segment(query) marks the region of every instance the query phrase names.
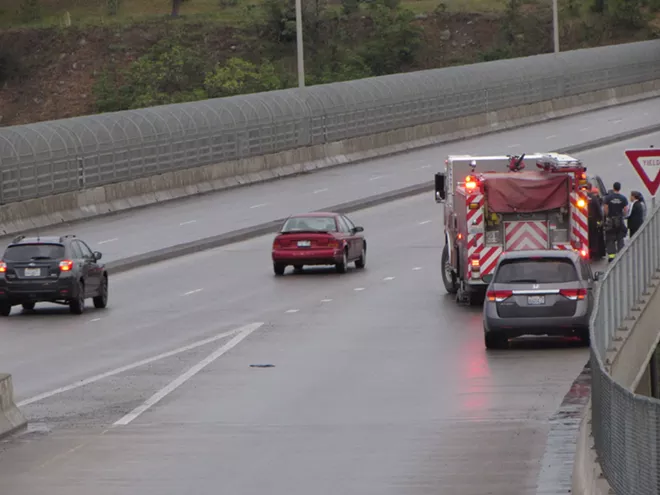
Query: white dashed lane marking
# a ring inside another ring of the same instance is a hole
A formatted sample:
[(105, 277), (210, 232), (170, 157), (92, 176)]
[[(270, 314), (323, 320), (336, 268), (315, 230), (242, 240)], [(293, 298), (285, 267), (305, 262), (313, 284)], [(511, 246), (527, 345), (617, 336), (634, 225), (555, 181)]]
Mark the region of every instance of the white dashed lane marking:
[(102, 319), (100, 318), (95, 318), (89, 321), (93, 322), (99, 321)]
[(388, 276), (390, 277), (386, 277), (382, 280), (385, 281), (390, 281), (395, 279), (395, 277), (393, 276)]
[(325, 303), (330, 302), (333, 300), (331, 299), (322, 299), (321, 302)]
[(194, 289), (196, 290), (189, 291), (183, 294), (183, 296), (186, 296), (201, 292), (203, 289), (204, 288), (200, 288), (198, 289)]
[(322, 189), (314, 190), (313, 193), (316, 194), (323, 192), (329, 191), (328, 190), (328, 188), (324, 188)]
[(362, 287), (357, 287), (359, 288), (354, 288), (354, 291), (362, 291), (366, 289)]
[(431, 220), (426, 220), (424, 221), (418, 222), (418, 225), (423, 225), (427, 224), (431, 222)]
[(109, 239), (98, 242), (99, 245), (105, 244), (117, 241), (119, 239), (117, 238), (111, 238), (113, 239)]
[(250, 209), (253, 209), (263, 207), (267, 205), (269, 203), (265, 203), (261, 204), (258, 204), (250, 206)]
[(421, 267), (415, 267), (411, 270), (416, 271), (422, 270), (421, 269)]
[(590, 129), (590, 127), (583, 127), (585, 128), (581, 128), (580, 131), (585, 131)]
[(285, 311), (287, 312), (285, 313), (294, 313), (299, 312), (299, 309), (290, 309)]
[(521, 145), (519, 144), (512, 144), (507, 147), (509, 148), (513, 148), (518, 147)]
[(198, 222), (195, 220), (189, 220), (191, 221), (182, 222), (178, 225), (182, 226), (192, 224)]
[(545, 139), (547, 140), (552, 139), (558, 137), (555, 135), (549, 135), (548, 137), (547, 135)]

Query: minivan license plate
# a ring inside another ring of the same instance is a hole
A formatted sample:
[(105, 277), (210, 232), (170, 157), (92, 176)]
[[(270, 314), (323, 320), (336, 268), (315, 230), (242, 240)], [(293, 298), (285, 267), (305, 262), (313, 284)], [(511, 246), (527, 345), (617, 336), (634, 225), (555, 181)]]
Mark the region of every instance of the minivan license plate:
[(541, 295), (535, 295), (533, 296), (528, 296), (528, 305), (541, 305), (545, 304), (545, 297)]
[(298, 241), (297, 245), (299, 246), (297, 247), (310, 247), (311, 243), (310, 241)]
[(41, 269), (39, 268), (25, 268), (24, 273), (25, 277), (37, 277), (41, 275)]

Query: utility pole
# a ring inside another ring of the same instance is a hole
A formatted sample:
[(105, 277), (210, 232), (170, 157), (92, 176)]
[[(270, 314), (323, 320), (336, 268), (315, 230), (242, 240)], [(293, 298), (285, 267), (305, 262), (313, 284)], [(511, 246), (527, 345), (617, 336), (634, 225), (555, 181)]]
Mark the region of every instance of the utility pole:
[(554, 48), (554, 53), (559, 53), (559, 42), (558, 9), (558, 0), (552, 0), (553, 22), (553, 26)]
[(304, 57), (303, 38), (302, 11), (301, 0), (296, 0), (295, 4), (296, 10), (296, 20), (297, 42), (297, 60), (298, 80), (299, 88), (305, 88), (305, 82)]

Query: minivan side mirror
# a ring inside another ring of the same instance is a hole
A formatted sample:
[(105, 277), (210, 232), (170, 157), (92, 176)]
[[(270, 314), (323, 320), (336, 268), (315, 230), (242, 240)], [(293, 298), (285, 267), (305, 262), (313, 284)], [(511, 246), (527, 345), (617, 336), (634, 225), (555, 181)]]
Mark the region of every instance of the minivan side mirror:
[(94, 255), (94, 259), (96, 260), (100, 260), (102, 257), (102, 253), (97, 251), (93, 253)]
[(435, 173), (435, 199), (436, 203), (442, 203), (446, 199), (445, 184), (445, 174), (441, 172)]
[(603, 272), (599, 271), (598, 271), (594, 273), (594, 281), (600, 281), (603, 275)]
[(354, 229), (355, 234), (356, 233), (363, 232), (364, 230), (364, 228), (360, 226), (356, 226)]

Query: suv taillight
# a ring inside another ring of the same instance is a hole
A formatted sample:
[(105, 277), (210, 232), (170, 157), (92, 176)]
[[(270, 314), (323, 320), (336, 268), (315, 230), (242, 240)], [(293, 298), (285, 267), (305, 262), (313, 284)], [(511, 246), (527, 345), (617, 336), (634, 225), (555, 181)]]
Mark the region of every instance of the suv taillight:
[(487, 299), (490, 301), (501, 302), (507, 299), (513, 295), (513, 292), (510, 290), (497, 290), (493, 291), (487, 291)]
[(7, 269), (7, 266), (5, 262), (1, 261), (0, 262), (0, 273), (6, 273)]
[(73, 261), (69, 260), (62, 260), (64, 261), (60, 261), (59, 265), (60, 271), (64, 272), (69, 271), (71, 271), (73, 267)]
[(561, 289), (559, 294), (573, 301), (578, 300), (584, 300), (587, 294), (587, 290), (582, 288), (578, 289)]

